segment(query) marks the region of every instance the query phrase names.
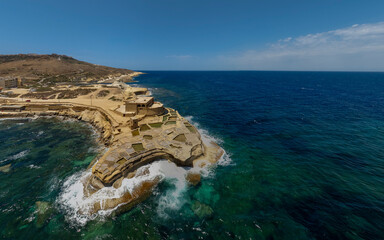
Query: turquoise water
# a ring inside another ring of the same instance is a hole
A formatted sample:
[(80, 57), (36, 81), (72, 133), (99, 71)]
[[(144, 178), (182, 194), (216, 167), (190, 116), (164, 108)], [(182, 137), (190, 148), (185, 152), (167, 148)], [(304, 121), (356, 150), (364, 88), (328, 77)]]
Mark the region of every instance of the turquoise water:
[(55, 202), (61, 190), (61, 186), (64, 179), (87, 167), (101, 149), (96, 142), (96, 136), (91, 128), (83, 123), (44, 118), (35, 120), (28, 119), (20, 120), (0, 120), (0, 140), (1, 144), (0, 153), (0, 165), (11, 165), (8, 173), (0, 172), (0, 232), (2, 237), (8, 239), (43, 239), (56, 236), (71, 236), (71, 230), (65, 220), (65, 213), (60, 210)]
[[(10, 173), (0, 173), (0, 232), (3, 238), (16, 239), (144, 239), (384, 239), (384, 203), (384, 73), (255, 72), (149, 72), (137, 78), (139, 84), (150, 88), (154, 96), (167, 106), (178, 109), (182, 115), (186, 116), (204, 132), (218, 141), (230, 157), (225, 159), (214, 169), (202, 179), (202, 183), (196, 187), (180, 185), (177, 178), (168, 178), (159, 185), (151, 197), (128, 212), (95, 218), (84, 225), (78, 224), (58, 200), (68, 179), (85, 170), (98, 151), (94, 136), (90, 128), (81, 123), (44, 119), (21, 123), (0, 121), (0, 138), (3, 143), (0, 149), (0, 167), (12, 162)], [(39, 205), (41, 212), (36, 212)]]

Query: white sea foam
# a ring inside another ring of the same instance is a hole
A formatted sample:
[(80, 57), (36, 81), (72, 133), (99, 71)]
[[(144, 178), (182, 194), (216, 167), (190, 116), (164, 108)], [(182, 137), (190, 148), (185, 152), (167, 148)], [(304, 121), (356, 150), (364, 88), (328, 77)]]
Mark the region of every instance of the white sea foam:
[(31, 151), (27, 149), (27, 150), (22, 151), (8, 158), (10, 160), (15, 160), (26, 156), (26, 155)]
[(0, 121), (7, 121), (11, 120), (15, 121), (26, 120), (32, 120), (36, 118), (34, 117), (12, 117), (8, 118), (0, 118)]
[(37, 137), (39, 137), (44, 134), (44, 131), (39, 131), (36, 136)]
[[(74, 174), (65, 181), (62, 188), (62, 192), (56, 202), (66, 211), (67, 220), (78, 225), (84, 226), (89, 220), (110, 215), (118, 206), (114, 209), (100, 211), (96, 214), (90, 215), (88, 214), (96, 202), (99, 202), (102, 207), (103, 205), (103, 200), (122, 197), (127, 192), (132, 193), (135, 188), (145, 181), (152, 181), (158, 178), (162, 180), (166, 179), (170, 179), (175, 186), (175, 189), (166, 192), (164, 197), (160, 195), (159, 214), (169, 208), (174, 209), (176, 201), (180, 201), (176, 203), (177, 207), (181, 203), (181, 198), (179, 197), (186, 185), (185, 174), (188, 172), (185, 169), (178, 167), (173, 163), (165, 160), (161, 160), (142, 167), (137, 170), (138, 177), (123, 180), (121, 186), (117, 189), (113, 187), (105, 187), (88, 197), (84, 196), (84, 180), (91, 175), (91, 170), (86, 171)], [(168, 201), (170, 197), (175, 201)]]
[(128, 83), (129, 86), (139, 88), (145, 88), (145, 87), (139, 84), (135, 83), (132, 84), (131, 82), (129, 85)]
[(29, 167), (27, 168), (34, 169), (38, 169), (42, 167), (38, 166), (32, 164), (27, 166)]
[(5, 159), (1, 161), (0, 162), (0, 163), (12, 160), (16, 160), (26, 156), (30, 151), (31, 150), (25, 150), (23, 151), (22, 151)]
[(217, 164), (223, 166), (235, 165), (234, 164), (231, 158), (230, 154), (228, 154), (224, 149), (224, 154), (222, 156), (219, 160)]
[(162, 173), (163, 173), (166, 180), (170, 182), (173, 186), (165, 191), (165, 193), (159, 194), (157, 210), (158, 215), (164, 218), (168, 218), (169, 216), (167, 212), (177, 210), (181, 208), (187, 200), (183, 196), (187, 189), (187, 185), (186, 176), (188, 172), (185, 168), (177, 167), (174, 163), (168, 163), (161, 166)]

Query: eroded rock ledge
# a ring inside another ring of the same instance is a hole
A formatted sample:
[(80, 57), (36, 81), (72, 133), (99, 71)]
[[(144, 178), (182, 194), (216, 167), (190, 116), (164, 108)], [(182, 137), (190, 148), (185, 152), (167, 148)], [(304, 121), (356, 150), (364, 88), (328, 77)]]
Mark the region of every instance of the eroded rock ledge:
[[(0, 117), (61, 116), (68, 117), (88, 122), (101, 132), (101, 140), (108, 148), (104, 155), (91, 164), (92, 174), (84, 180), (84, 196), (89, 197), (106, 187), (120, 188), (123, 179), (137, 177), (144, 173), (135, 171), (139, 168), (160, 159), (166, 159), (173, 162), (179, 166), (197, 166), (202, 167), (207, 164), (216, 162), (225, 152), (214, 142), (204, 143), (197, 129), (184, 118), (174, 109), (164, 108), (162, 104), (154, 101), (153, 97), (149, 97), (147, 89), (143, 88), (133, 88), (119, 82), (108, 88), (97, 86), (92, 86), (93, 90), (91, 94), (71, 99), (54, 101), (34, 100), (20, 101), (20, 99), (9, 99), (2, 101)], [(115, 208), (119, 206), (132, 206), (147, 196), (159, 180), (153, 179), (142, 183), (135, 188), (133, 192), (126, 192), (118, 197), (95, 203), (87, 212), (91, 214), (101, 209), (105, 210)], [(187, 179), (201, 179), (194, 176)]]

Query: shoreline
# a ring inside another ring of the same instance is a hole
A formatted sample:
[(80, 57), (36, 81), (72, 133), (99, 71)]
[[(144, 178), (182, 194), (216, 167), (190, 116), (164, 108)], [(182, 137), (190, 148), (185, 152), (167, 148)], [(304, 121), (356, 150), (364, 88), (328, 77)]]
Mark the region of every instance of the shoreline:
[[(164, 108), (164, 113), (159, 112), (154, 115), (141, 115), (125, 118), (105, 107), (113, 104), (105, 105), (105, 100), (91, 100), (91, 105), (86, 104), (85, 97), (79, 97), (74, 99), (65, 99), (65, 102), (55, 101), (34, 100), (34, 102), (23, 102), (12, 99), (10, 103), (16, 106), (23, 106), (23, 112), (5, 113), (0, 111), (0, 118), (35, 117), (63, 117), (82, 121), (91, 125), (100, 134), (99, 140), (106, 148), (90, 164), (87, 169), (91, 169), (91, 175), (82, 180), (84, 199), (92, 199), (94, 195), (106, 188), (120, 189), (126, 179), (142, 178), (146, 174), (137, 170), (163, 159), (174, 162), (178, 167), (190, 167), (202, 169), (217, 162), (225, 153), (221, 147), (212, 141), (206, 144), (202, 141), (199, 131), (175, 110), (170, 108)], [(82, 211), (86, 214), (93, 215), (101, 210), (106, 211), (120, 206), (127, 210), (145, 199), (150, 195), (160, 179), (155, 178), (148, 181), (144, 181), (133, 189), (117, 197), (103, 200), (103, 204), (95, 202)], [(122, 82), (116, 83), (121, 89), (123, 96), (127, 92), (130, 97), (134, 91), (143, 92), (143, 88), (134, 88)], [(196, 185), (200, 180), (200, 173), (192, 173), (185, 177), (191, 184)], [(155, 103), (155, 106), (163, 107), (161, 103)], [(98, 93), (104, 90), (99, 87)], [(140, 99), (139, 96), (132, 99)], [(154, 99), (146, 97), (142, 99)]]

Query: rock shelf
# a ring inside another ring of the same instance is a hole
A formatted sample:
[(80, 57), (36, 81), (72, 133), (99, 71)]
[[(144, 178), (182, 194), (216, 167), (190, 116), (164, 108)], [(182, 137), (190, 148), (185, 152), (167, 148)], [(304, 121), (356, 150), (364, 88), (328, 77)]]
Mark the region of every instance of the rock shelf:
[[(133, 88), (121, 82), (116, 82), (110, 86), (95, 85), (84, 87), (77, 87), (67, 86), (66, 91), (78, 91), (87, 92), (86, 89), (93, 89), (86, 95), (76, 96), (75, 98), (62, 100), (58, 99), (40, 100), (42, 99), (0, 98), (0, 118), (40, 116), (63, 116), (77, 119), (90, 123), (101, 132), (101, 141), (109, 148), (102, 156), (91, 164), (92, 174), (84, 182), (84, 190), (85, 196), (90, 196), (104, 187), (112, 187), (119, 188), (123, 179), (135, 177), (136, 171), (140, 167), (161, 159), (166, 159), (181, 167), (191, 167), (196, 166), (203, 167), (208, 163), (214, 163), (225, 153), (215, 142), (204, 143), (198, 130), (175, 110), (170, 108), (166, 108), (160, 103), (154, 101), (153, 97), (148, 96), (148, 91), (144, 88)], [(97, 203), (91, 212), (110, 209), (122, 205), (131, 206), (148, 195), (148, 191), (157, 184), (153, 183), (144, 183), (135, 189), (136, 194), (126, 193), (120, 198), (108, 201), (104, 204)], [(13, 89), (13, 92), (21, 96), (25, 95), (27, 90)], [(196, 179), (200, 180), (200, 177), (195, 175), (192, 179), (193, 185), (197, 184)], [(61, 89), (54, 89), (56, 95)]]

